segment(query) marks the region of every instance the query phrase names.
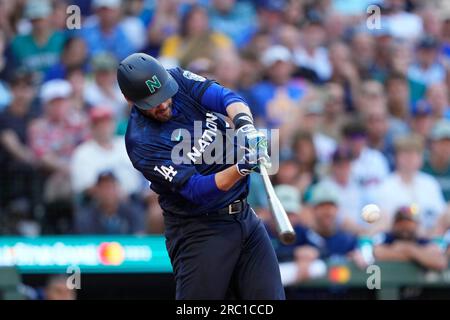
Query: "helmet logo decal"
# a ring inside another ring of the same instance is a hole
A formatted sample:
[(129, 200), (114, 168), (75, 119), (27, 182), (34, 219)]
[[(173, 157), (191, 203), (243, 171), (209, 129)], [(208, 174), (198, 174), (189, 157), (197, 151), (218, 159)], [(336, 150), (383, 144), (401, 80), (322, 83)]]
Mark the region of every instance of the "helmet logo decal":
[(152, 94), (156, 91), (155, 90), (161, 87), (161, 84), (159, 80), (155, 74), (150, 81), (150, 79), (145, 81), (146, 84)]

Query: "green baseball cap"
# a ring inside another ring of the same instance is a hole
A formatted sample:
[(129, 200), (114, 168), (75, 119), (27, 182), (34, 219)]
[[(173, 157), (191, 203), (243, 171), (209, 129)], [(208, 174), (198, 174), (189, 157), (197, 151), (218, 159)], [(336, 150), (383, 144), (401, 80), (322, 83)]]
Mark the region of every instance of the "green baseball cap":
[(320, 182), (313, 187), (312, 192), (312, 196), (310, 202), (313, 206), (315, 206), (326, 203), (331, 203), (337, 205), (339, 201), (339, 197), (337, 188), (332, 185), (331, 183), (325, 182)]
[(301, 207), (301, 194), (298, 188), (290, 185), (283, 184), (278, 186), (274, 187), (275, 192), (281, 203), (286, 211), (286, 212), (290, 213), (299, 214)]
[(105, 53), (99, 53), (94, 56), (91, 61), (92, 67), (94, 71), (115, 71), (118, 65), (118, 61), (117, 60), (112, 54), (104, 52)]

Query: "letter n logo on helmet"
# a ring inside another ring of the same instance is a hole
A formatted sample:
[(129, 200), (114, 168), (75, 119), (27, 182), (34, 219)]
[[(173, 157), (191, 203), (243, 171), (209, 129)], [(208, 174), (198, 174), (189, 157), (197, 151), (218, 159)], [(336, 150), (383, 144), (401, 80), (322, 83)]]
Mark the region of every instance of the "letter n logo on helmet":
[(150, 81), (150, 79), (145, 82), (147, 86), (152, 94), (156, 91), (155, 90), (160, 88), (161, 86), (161, 84), (159, 80), (155, 74)]

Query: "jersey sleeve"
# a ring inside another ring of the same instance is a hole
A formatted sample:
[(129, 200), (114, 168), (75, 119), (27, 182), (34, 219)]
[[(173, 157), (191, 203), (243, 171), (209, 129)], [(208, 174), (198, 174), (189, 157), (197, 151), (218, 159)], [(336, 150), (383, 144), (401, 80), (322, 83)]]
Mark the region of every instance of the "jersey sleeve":
[(226, 115), (227, 115), (226, 108), (231, 104), (236, 102), (240, 102), (246, 105), (248, 105), (246, 101), (241, 97), (237, 94), (231, 90), (216, 83), (212, 83), (205, 91), (202, 97), (201, 102), (204, 106), (210, 110)]
[(180, 194), (187, 199), (194, 203), (204, 205), (208, 203), (217, 201), (219, 198), (224, 196), (226, 192), (219, 189), (218, 188), (215, 181), (215, 173), (205, 176), (199, 174), (195, 174), (191, 176), (180, 191)]
[(230, 89), (222, 86), (215, 81), (201, 76), (187, 70), (184, 70), (180, 68), (172, 69), (171, 73), (182, 85), (185, 91), (198, 103), (208, 110), (226, 115), (227, 115), (226, 108), (229, 105), (235, 102), (241, 102), (247, 105), (247, 102), (241, 97)]

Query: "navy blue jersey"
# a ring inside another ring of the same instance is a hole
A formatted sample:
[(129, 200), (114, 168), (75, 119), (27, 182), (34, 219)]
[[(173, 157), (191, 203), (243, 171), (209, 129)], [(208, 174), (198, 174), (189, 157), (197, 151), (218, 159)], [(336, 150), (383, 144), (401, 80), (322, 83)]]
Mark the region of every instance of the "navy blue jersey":
[[(179, 90), (172, 98), (172, 118), (166, 122), (159, 122), (143, 115), (135, 105), (132, 109), (125, 138), (127, 151), (133, 165), (138, 170), (151, 182), (150, 188), (160, 195), (159, 202), (165, 214), (186, 215), (201, 215), (224, 207), (236, 200), (246, 197), (248, 192), (248, 178), (244, 178), (238, 182), (229, 190), (213, 201), (199, 204), (193, 202), (182, 196), (180, 192), (188, 180), (195, 174), (210, 175), (223, 170), (235, 163), (236, 145), (230, 136), (231, 128), (225, 120), (227, 102), (232, 101), (229, 96), (235, 96), (230, 91), (209, 80), (179, 68), (167, 70), (179, 84)], [(211, 162), (211, 156), (215, 157), (216, 161)], [(198, 130), (194, 130), (195, 122)], [(209, 156), (206, 161), (205, 155)]]

